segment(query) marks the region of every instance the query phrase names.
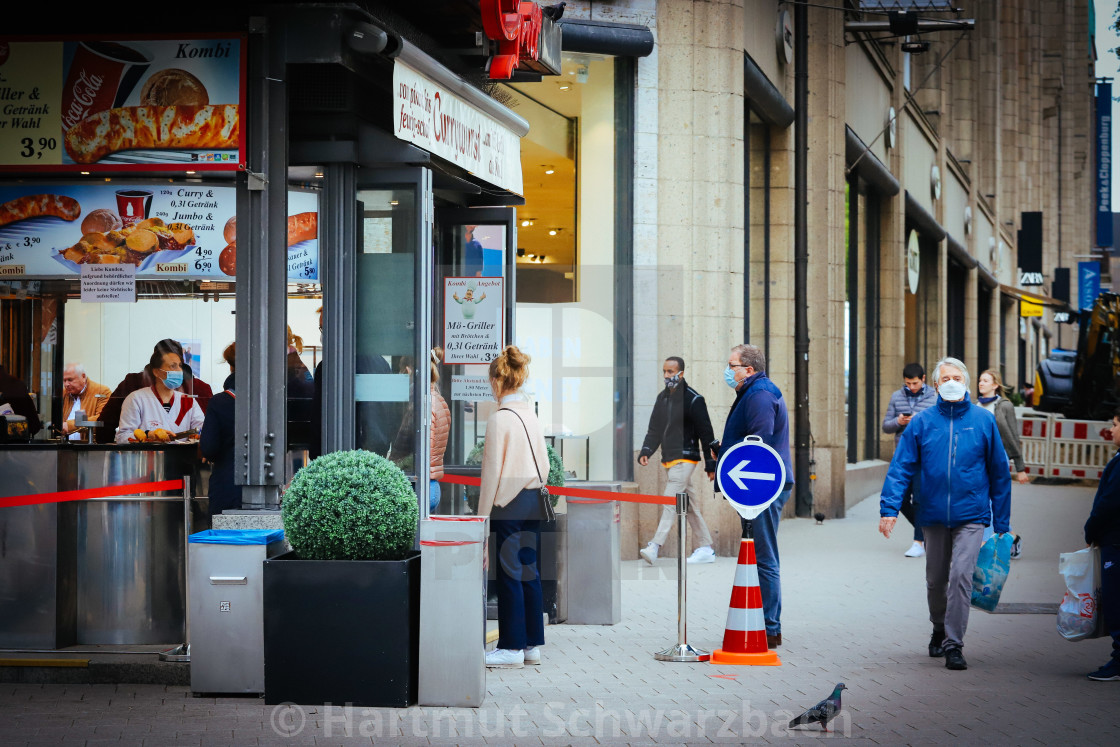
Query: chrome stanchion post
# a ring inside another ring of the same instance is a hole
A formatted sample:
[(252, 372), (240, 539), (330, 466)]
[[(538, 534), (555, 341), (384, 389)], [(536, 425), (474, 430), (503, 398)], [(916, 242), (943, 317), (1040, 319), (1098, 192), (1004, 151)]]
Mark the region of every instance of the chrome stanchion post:
[(189, 557), (189, 538), (192, 532), (190, 476), (183, 476), (184, 533), (183, 569), (184, 575), (184, 642), (180, 645), (159, 654), (159, 659), (163, 661), (176, 662), (190, 662), (190, 580)]
[(689, 501), (687, 492), (676, 493), (677, 524), (678, 530), (678, 644), (653, 655), (656, 660), (678, 662), (704, 662), (710, 660), (710, 653), (696, 648), (687, 643), (687, 596), (686, 559), (686, 517)]

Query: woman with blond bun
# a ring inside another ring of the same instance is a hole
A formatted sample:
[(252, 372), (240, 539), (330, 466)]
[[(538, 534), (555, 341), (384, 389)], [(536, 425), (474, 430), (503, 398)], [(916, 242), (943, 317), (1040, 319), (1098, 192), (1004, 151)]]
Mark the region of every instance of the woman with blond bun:
[(532, 407), (520, 391), (528, 377), (529, 357), (511, 344), (489, 365), (490, 386), (500, 407), (487, 420), (478, 514), (491, 517), (491, 528), (496, 540), (496, 580), (498, 589), (499, 638), (495, 650), (486, 655), (486, 667), (516, 669), (528, 664), (540, 664), (540, 646), (544, 644), (543, 597), (537, 557), (540, 544), (540, 525), (543, 518), (540, 490), (549, 472), (549, 465), (544, 437)]
[[(1019, 425), (1013, 404), (1003, 396), (1005, 391), (1000, 375), (997, 370), (989, 369), (981, 373), (978, 379), (978, 404), (994, 415), (1003, 446), (1009, 459), (1009, 468), (1013, 473), (1017, 473), (1017, 481), (1021, 484), (1027, 484), (1029, 479), (1021, 453), (1021, 446), (1019, 436)], [(1021, 536), (1015, 534), (1010, 557), (1017, 558), (1021, 556)], [(985, 534), (985, 541), (990, 535), (990, 526)]]
[[(429, 511), (434, 512), (439, 505), (441, 494), (439, 481), (444, 477), (443, 463), (450, 431), (451, 417), (449, 408), (437, 387), (440, 379), (439, 369), (443, 356), (443, 348), (435, 347), (430, 352), (430, 384), (431, 406), (430, 445), (430, 476)], [(413, 408), (411, 404), (391, 446), (390, 457), (397, 461), (414, 453), (414, 435), (415, 421)], [(402, 359), (401, 366), (403, 373), (411, 375), (413, 371), (411, 359)]]

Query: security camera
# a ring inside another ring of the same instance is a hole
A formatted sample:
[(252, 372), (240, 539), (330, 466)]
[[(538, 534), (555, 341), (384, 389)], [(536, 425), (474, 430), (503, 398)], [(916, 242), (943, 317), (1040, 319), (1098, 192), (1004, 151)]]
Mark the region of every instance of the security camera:
[(906, 36), (900, 46), (900, 48), (903, 52), (911, 54), (921, 54), (928, 51), (931, 45), (930, 41), (923, 41), (918, 38)]

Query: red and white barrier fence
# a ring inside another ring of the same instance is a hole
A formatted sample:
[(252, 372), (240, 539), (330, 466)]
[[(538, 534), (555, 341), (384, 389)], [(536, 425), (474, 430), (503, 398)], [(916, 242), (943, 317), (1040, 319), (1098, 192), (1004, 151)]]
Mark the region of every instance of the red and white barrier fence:
[(1020, 440), (1026, 472), (1033, 476), (1096, 479), (1100, 479), (1105, 466), (1115, 451), (1110, 434), (1111, 423), (1107, 421), (1076, 420), (1063, 418), (1052, 414), (1027, 411), (1020, 415)]

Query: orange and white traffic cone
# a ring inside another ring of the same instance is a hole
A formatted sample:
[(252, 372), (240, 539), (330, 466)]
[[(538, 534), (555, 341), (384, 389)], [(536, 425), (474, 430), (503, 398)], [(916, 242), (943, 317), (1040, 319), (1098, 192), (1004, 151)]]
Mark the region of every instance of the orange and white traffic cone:
[(768, 649), (754, 544), (754, 539), (742, 539), (722, 648), (712, 652), (710, 661), (715, 664), (770, 666), (778, 666), (782, 663), (776, 653)]

